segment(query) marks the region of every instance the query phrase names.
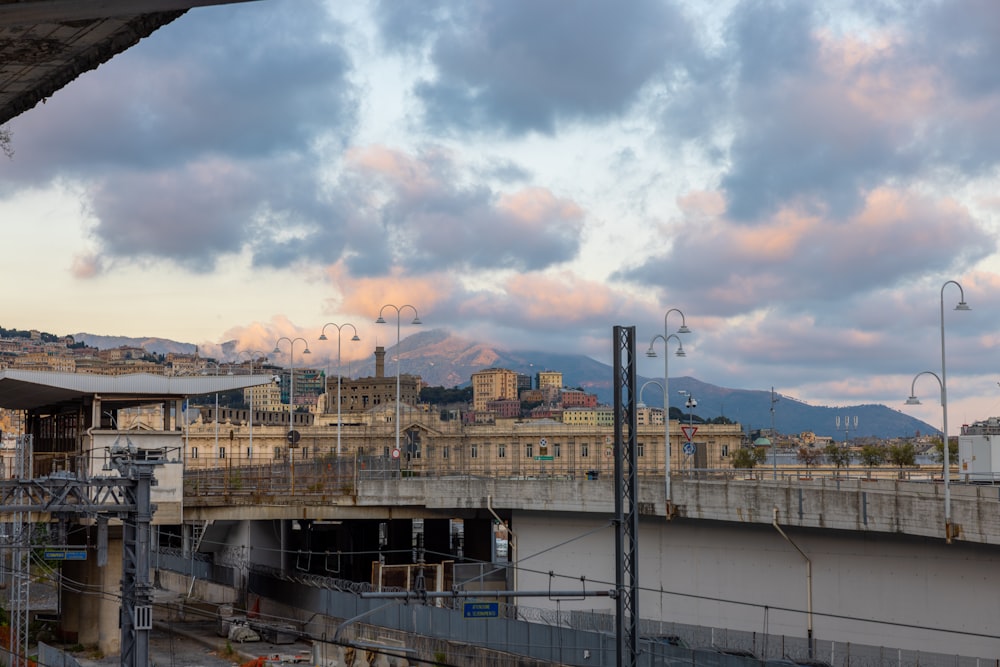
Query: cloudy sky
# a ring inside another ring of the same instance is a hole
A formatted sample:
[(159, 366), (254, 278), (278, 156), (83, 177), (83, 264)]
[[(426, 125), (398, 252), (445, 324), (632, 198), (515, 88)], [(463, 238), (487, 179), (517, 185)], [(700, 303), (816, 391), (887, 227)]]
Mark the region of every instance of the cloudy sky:
[[(393, 345), (396, 332), (372, 324), (382, 304), (414, 304), (425, 326), (509, 348), (579, 352), (610, 363), (612, 325), (636, 325), (642, 353), (673, 307), (687, 316), (686, 358), (671, 358), (670, 373), (734, 388), (769, 389), (819, 405), (884, 403), (940, 426), (939, 385), (928, 375), (916, 383), (923, 407), (902, 407), (916, 372), (941, 370), (941, 293), (945, 295), (950, 427), (1000, 414), (998, 354), (1000, 163), (1000, 5), (990, 0), (813, 2), (635, 0), (625, 3), (553, 0), (377, 2), (264, 1), (194, 10), (10, 123), (16, 155), (0, 159), (0, 211), (7, 247), (2, 326), (63, 332), (165, 337), (213, 348), (235, 338), (246, 349), (272, 349), (276, 337), (300, 335), (314, 341), (324, 323), (354, 323), (366, 344), (343, 347), (344, 359), (368, 357), (375, 343)], [(659, 359), (639, 363), (643, 375), (662, 374), (662, 345)], [(311, 344), (315, 363), (336, 350), (329, 344)], [(948, 280), (960, 282), (971, 312), (953, 312), (963, 292)]]

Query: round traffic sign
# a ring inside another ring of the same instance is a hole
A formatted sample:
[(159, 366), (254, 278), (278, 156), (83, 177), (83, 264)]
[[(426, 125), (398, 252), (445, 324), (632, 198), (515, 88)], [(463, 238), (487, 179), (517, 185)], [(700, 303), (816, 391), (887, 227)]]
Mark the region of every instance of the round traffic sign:
[(286, 435), (286, 441), (290, 446), (294, 446), (298, 444), (301, 438), (301, 433), (294, 429), (288, 431)]
[(695, 447), (694, 443), (690, 442), (686, 442), (683, 446), (683, 451), (685, 455), (691, 455), (695, 453)]
[(391, 452), (391, 457), (394, 459), (398, 459), (400, 456), (400, 449), (396, 448), (393, 448)]

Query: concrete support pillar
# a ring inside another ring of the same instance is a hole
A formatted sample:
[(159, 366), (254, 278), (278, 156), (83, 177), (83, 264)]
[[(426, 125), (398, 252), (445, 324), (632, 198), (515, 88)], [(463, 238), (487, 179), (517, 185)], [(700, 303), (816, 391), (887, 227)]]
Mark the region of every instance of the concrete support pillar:
[(492, 562), (495, 539), (493, 521), (490, 517), (485, 519), (465, 519), (464, 524), (464, 555), (466, 559), (474, 561)]
[(63, 574), (67, 579), (82, 583), (84, 592), (79, 593), (63, 588), (61, 603), (62, 615), (61, 632), (67, 641), (75, 641), (86, 646), (96, 645), (106, 655), (120, 654), (119, 599), (121, 591), (122, 569), (122, 542), (120, 532), (112, 531), (108, 541), (108, 559), (106, 567), (98, 567), (95, 554), (90, 549), (87, 561), (66, 561), (62, 563)]
[(453, 550), (451, 546), (451, 521), (447, 519), (424, 519), (424, 539), (425, 561), (429, 563), (437, 563), (452, 558)]

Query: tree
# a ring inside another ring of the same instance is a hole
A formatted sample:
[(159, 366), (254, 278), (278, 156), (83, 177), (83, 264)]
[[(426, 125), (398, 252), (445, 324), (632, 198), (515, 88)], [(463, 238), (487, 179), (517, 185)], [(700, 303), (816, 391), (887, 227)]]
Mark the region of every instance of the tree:
[(890, 445), (887, 456), (888, 461), (902, 470), (903, 467), (915, 465), (916, 459), (916, 450), (914, 446), (911, 442), (906, 442)]
[(733, 468), (744, 469), (751, 469), (760, 463), (763, 463), (766, 459), (766, 450), (762, 447), (741, 447), (734, 452), (731, 457), (731, 464)]
[(0, 149), (7, 157), (12, 159), (14, 152), (12, 145), (12, 135), (9, 129), (0, 127)]
[(823, 456), (823, 451), (810, 447), (801, 447), (797, 453), (797, 458), (807, 469), (821, 460)]
[(866, 445), (862, 447), (860, 454), (860, 460), (868, 469), (868, 477), (871, 479), (872, 469), (885, 461), (885, 452), (882, 447), (874, 445)]
[[(954, 464), (958, 463), (958, 445), (957, 440), (949, 438), (949, 463)], [(934, 445), (934, 451), (933, 460), (938, 463), (943, 463), (943, 448), (941, 440), (937, 440)]]
[(824, 453), (828, 460), (835, 465), (838, 470), (842, 467), (849, 466), (852, 455), (850, 451), (846, 446), (842, 447), (834, 443), (829, 443), (824, 449)]

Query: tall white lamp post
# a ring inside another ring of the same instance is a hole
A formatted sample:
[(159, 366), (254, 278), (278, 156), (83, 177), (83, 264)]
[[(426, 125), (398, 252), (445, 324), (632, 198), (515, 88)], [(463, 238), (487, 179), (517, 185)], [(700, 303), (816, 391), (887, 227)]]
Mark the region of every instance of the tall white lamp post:
[[(249, 437), (248, 454), (249, 464), (253, 464), (253, 436), (254, 404), (253, 399), (255, 388), (250, 386), (249, 415)], [(241, 355), (247, 355), (249, 363), (249, 373), (252, 380), (254, 367), (253, 366), (255, 358), (259, 358), (263, 362), (267, 362), (267, 353), (257, 350), (248, 350), (238, 353)]]
[(403, 309), (410, 308), (414, 313), (414, 318), (410, 324), (417, 325), (423, 324), (420, 320), (416, 308), (408, 303), (398, 307), (392, 304), (386, 304), (381, 307), (376, 323), (379, 324), (387, 323), (383, 317), (383, 312), (388, 308), (396, 311), (397, 319), (396, 367), (396, 400), (395, 419), (396, 423), (395, 442), (396, 451), (400, 452), (400, 349), (399, 351), (400, 337), (401, 313)]
[(294, 346), (296, 342), (301, 341), (304, 346), (303, 354), (310, 354), (307, 341), (301, 337), (290, 338), (283, 336), (276, 341), (273, 353), (280, 354), (281, 352), (279, 345), (282, 341), (287, 341), (289, 345), (290, 385), (289, 383), (289, 431), (288, 436), (290, 445), (294, 444), (291, 440), (294, 427)]
[[(669, 400), (669, 348), (668, 341), (672, 339), (676, 340), (678, 347), (675, 353), (678, 357), (686, 357), (681, 340), (677, 334), (683, 334), (690, 333), (690, 329), (686, 325), (684, 313), (678, 309), (672, 308), (664, 314), (664, 333), (655, 335), (651, 340), (649, 348), (646, 353), (646, 357), (655, 358), (657, 354), (653, 346), (657, 340), (662, 340), (664, 344), (664, 368), (663, 401), (665, 440), (665, 499), (667, 516), (670, 517), (670, 504), (672, 500), (671, 489), (671, 458), (670, 435)], [(682, 317), (682, 323), (676, 333), (668, 333), (668, 317), (674, 311)]]
[(945, 532), (946, 540), (949, 544), (951, 540), (951, 510), (950, 487), (950, 470), (951, 462), (948, 427), (946, 366), (944, 312), (944, 290), (950, 284), (956, 285), (960, 292), (960, 300), (954, 309), (958, 311), (972, 310), (964, 300), (964, 290), (959, 282), (952, 280), (948, 280), (942, 285), (940, 293), (940, 329), (941, 351), (941, 372), (940, 377), (928, 371), (918, 374), (911, 385), (911, 396), (906, 400), (907, 405), (920, 404), (913, 390), (917, 376), (925, 374), (934, 375), (938, 380), (940, 386), (943, 417), (942, 450), (945, 510)]
[(324, 341), (328, 340), (325, 332), (327, 327), (332, 326), (337, 329), (337, 412), (338, 419), (337, 426), (337, 445), (336, 452), (339, 457), (341, 453), (341, 378), (342, 374), (341, 369), (341, 335), (343, 327), (351, 327), (354, 333), (350, 341), (360, 341), (356, 328), (353, 324), (349, 323), (342, 324), (328, 323), (323, 326), (319, 340)]

